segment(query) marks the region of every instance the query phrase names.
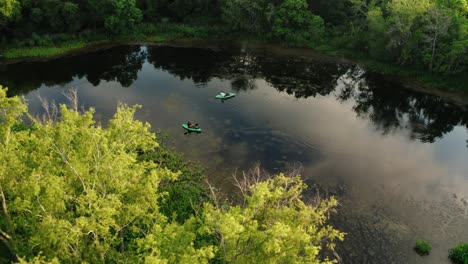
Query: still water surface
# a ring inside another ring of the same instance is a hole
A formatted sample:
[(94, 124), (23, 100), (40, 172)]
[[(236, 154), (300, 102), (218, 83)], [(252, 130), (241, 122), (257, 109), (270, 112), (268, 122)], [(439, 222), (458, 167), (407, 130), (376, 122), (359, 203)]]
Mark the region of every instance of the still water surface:
[[(278, 172), (301, 163), (303, 175), (309, 185), (318, 185), (320, 189), (338, 197), (341, 203), (338, 214), (333, 217), (333, 224), (348, 234), (345, 241), (337, 249), (344, 263), (448, 263), (447, 250), (460, 242), (468, 242), (468, 110), (466, 106), (453, 104), (441, 98), (403, 89), (399, 85), (366, 72), (358, 66), (321, 58), (270, 53), (244, 45), (215, 50), (211, 49), (146, 46), (122, 46), (87, 54), (44, 62), (31, 62), (0, 66), (0, 83), (10, 87), (10, 95), (25, 95), (30, 105), (30, 112), (37, 114), (43, 113), (37, 95), (60, 103), (65, 101), (63, 91), (73, 86), (78, 89), (80, 102), (84, 108), (95, 107), (99, 121), (105, 124), (115, 111), (118, 102), (143, 105), (136, 118), (150, 122), (154, 130), (161, 129), (170, 135), (173, 146), (192, 160), (200, 162), (207, 167), (212, 183), (227, 190), (232, 187), (232, 172), (250, 169), (257, 160), (269, 171)], [(416, 239), (426, 239), (433, 242), (433, 253), (424, 259), (413, 252), (412, 247)], [(180, 125), (188, 120), (199, 123), (205, 133), (185, 135)], [(223, 103), (212, 98), (221, 91), (237, 93), (237, 97)]]

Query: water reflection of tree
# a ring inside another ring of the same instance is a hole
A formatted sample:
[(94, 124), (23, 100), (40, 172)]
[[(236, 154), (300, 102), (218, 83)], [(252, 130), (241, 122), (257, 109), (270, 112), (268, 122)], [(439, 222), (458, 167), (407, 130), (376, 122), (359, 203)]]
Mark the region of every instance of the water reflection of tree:
[(378, 76), (366, 73), (358, 66), (293, 57), (259, 56), (239, 51), (215, 51), (206, 49), (163, 47), (150, 46), (146, 51), (137, 46), (124, 46), (93, 53), (40, 63), (24, 63), (0, 68), (0, 79), (3, 84), (10, 87), (10, 95), (23, 94), (38, 88), (43, 84), (51, 86), (69, 83), (75, 78), (85, 78), (96, 87), (102, 81), (116, 81), (126, 88), (137, 79), (137, 75), (146, 59), (157, 68), (168, 72), (182, 79), (190, 79), (196, 83), (205, 83), (214, 78), (230, 80), (232, 91), (241, 92), (256, 89), (256, 79), (264, 79), (279, 91), (285, 92), (299, 98), (314, 97), (318, 95), (324, 96), (332, 94), (340, 101), (352, 101), (354, 110), (358, 116), (371, 120), (384, 134), (396, 129), (408, 129), (413, 137), (425, 142), (432, 142), (453, 130), (455, 126), (461, 125), (468, 126), (468, 109), (444, 102), (441, 98), (403, 89), (396, 84), (383, 80)]
[(318, 95), (326, 96), (335, 90), (337, 81), (340, 75), (346, 72), (347, 68), (339, 64), (318, 62), (313, 63), (301, 61), (288, 60), (284, 62), (278, 61), (274, 67), (264, 67), (264, 73), (265, 79), (273, 86), (280, 91), (284, 91), (289, 94), (293, 94), (296, 98), (301, 98), (314, 97)]
[[(264, 79), (279, 91), (283, 91), (293, 95), (298, 98), (314, 97), (318, 95), (326, 96), (333, 93), (339, 101), (354, 101), (353, 109), (358, 116), (371, 120), (384, 134), (397, 129), (409, 129), (411, 137), (426, 142), (432, 142), (450, 132), (457, 126), (462, 125), (468, 127), (468, 109), (447, 102), (442, 98), (405, 89), (398, 84), (384, 79), (377, 75), (367, 73), (357, 65), (342, 65), (334, 63), (287, 58), (262, 57), (249, 60), (247, 72), (242, 63), (236, 68), (242, 68), (251, 76)], [(245, 87), (248, 80), (240, 79), (241, 87)], [(231, 65), (230, 70), (237, 69)], [(236, 89), (240, 91), (244, 89)]]
[(143, 63), (146, 61), (146, 57), (147, 55), (145, 51), (134, 51), (125, 57), (123, 63), (116, 64), (108, 71), (103, 73), (101, 79), (108, 81), (118, 81), (123, 87), (127, 87), (131, 86), (133, 82), (137, 79), (137, 74), (142, 68)]
[(231, 79), (231, 89), (236, 92), (243, 92), (256, 89), (257, 86), (255, 81), (260, 71), (258, 67), (265, 64), (260, 62), (261, 58), (257, 56), (253, 56), (248, 53), (242, 52), (231, 57), (224, 66), (220, 68), (218, 74), (219, 77), (225, 79)]
[(96, 87), (102, 80), (109, 81), (118, 81), (123, 87), (128, 87), (136, 80), (138, 71), (141, 70), (143, 64), (146, 58), (146, 53), (136, 46), (124, 46), (98, 52), (37, 63), (23, 63), (5, 66), (0, 71), (0, 80), (2, 80), (2, 84), (10, 88), (9, 93), (11, 95), (25, 94), (40, 87), (43, 84), (50, 86), (57, 85), (63, 85), (72, 82), (74, 77), (81, 78), (85, 78)]
[(256, 82), (255, 84), (255, 79), (248, 75), (237, 75), (239, 76), (235, 76), (234, 78), (231, 82), (231, 89), (236, 92), (243, 92), (256, 89), (257, 87)]
[(464, 108), (444, 101), (442, 98), (426, 94), (411, 91), (400, 88), (395, 88), (397, 84), (383, 80), (379, 76), (366, 75), (365, 81), (353, 86), (346, 87), (337, 95), (340, 100), (354, 100), (354, 110), (358, 116), (370, 119), (380, 129), (385, 133), (398, 128), (409, 129), (412, 138), (416, 138), (424, 142), (432, 142), (453, 130), (455, 126), (463, 125), (468, 127), (468, 111)]
[(152, 46), (148, 48), (148, 60), (156, 69), (160, 69), (168, 72), (178, 77), (182, 80), (187, 79), (191, 79), (196, 83), (205, 83), (218, 75), (221, 67), (226, 64), (231, 59), (231, 55), (225, 52), (219, 52), (207, 49), (187, 48), (161, 47)]

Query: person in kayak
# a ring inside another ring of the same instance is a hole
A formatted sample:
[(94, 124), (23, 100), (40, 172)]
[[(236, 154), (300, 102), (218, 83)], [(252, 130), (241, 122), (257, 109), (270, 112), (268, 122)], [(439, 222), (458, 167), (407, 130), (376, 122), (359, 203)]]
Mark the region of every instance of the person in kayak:
[(221, 96), (225, 97), (227, 94), (222, 91), (220, 93)]
[(187, 125), (189, 128), (198, 128), (198, 123), (194, 125), (189, 121), (188, 120)]

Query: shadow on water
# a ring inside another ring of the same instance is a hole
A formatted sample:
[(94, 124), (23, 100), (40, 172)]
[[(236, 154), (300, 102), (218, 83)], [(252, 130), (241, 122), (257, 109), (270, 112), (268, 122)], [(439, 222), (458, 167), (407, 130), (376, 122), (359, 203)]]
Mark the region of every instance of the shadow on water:
[[(350, 64), (334, 63), (313, 59), (252, 53), (241, 49), (213, 50), (193, 48), (122, 46), (87, 54), (43, 62), (22, 63), (0, 66), (0, 84), (10, 87), (9, 95), (25, 95), (43, 86), (64, 86), (74, 85), (76, 80), (86, 80), (94, 88), (105, 82), (117, 82), (123, 87), (129, 87), (138, 81), (143, 70), (164, 71), (181, 81), (166, 92), (162, 88), (155, 93), (142, 94), (152, 105), (166, 104), (169, 109), (178, 109), (196, 99), (192, 91), (182, 90), (176, 91), (183, 81), (191, 81), (190, 89), (200, 92), (213, 82), (220, 86), (225, 81), (239, 96), (256, 93), (262, 95), (267, 93), (259, 87), (260, 79), (282, 94), (295, 98), (290, 105), (307, 98), (324, 98), (350, 105), (352, 115), (364, 120), (369, 120), (375, 130), (385, 136), (397, 131), (403, 131), (410, 141), (426, 143), (436, 143), (457, 128), (468, 129), (468, 107), (453, 104), (439, 97), (404, 89), (378, 75), (368, 73), (358, 66)], [(429, 226), (436, 226), (445, 221), (456, 221), (446, 217), (455, 211), (461, 221), (468, 218), (467, 209), (452, 208), (453, 201), (443, 201), (438, 204), (426, 204), (408, 199), (396, 199), (377, 188), (375, 201), (358, 204), (358, 200), (347, 201), (362, 190), (347, 187), (345, 181), (355, 175), (348, 171), (354, 169), (351, 162), (343, 168), (336, 168), (340, 181), (329, 190), (331, 194), (343, 197), (343, 206), (333, 223), (350, 234), (338, 249), (345, 263), (407, 263), (407, 256), (412, 254), (409, 244), (414, 243), (409, 239), (426, 231), (421, 227), (402, 222), (405, 212), (409, 215), (417, 210), (425, 219), (436, 219)], [(250, 114), (237, 98), (221, 104), (217, 102), (208, 109), (201, 107), (195, 110), (199, 117), (208, 116), (202, 126), (228, 116), (210, 128), (216, 128), (216, 132), (185, 136), (185, 140), (200, 138), (206, 140), (203, 151), (193, 148), (196, 154), (214, 163), (212, 170), (239, 168), (245, 169), (247, 162), (259, 161), (268, 169), (276, 172), (286, 168), (291, 161), (312, 165), (331, 158), (332, 168), (342, 161), (341, 157), (330, 157), (330, 153), (323, 153), (308, 140), (309, 135), (295, 137), (288, 133), (291, 128), (275, 129), (266, 122), (243, 120)], [(457, 232), (443, 227), (433, 232)], [(181, 92), (190, 99), (186, 102), (177, 94)], [(456, 138), (458, 144), (466, 145), (465, 139)], [(207, 104), (205, 100), (193, 102), (199, 105)], [(268, 110), (274, 110), (275, 105), (267, 104)], [(156, 85), (151, 78), (149, 88)], [(359, 167), (356, 174), (367, 169)], [(230, 106), (234, 111), (226, 113)], [(440, 208), (436, 211), (427, 208)]]

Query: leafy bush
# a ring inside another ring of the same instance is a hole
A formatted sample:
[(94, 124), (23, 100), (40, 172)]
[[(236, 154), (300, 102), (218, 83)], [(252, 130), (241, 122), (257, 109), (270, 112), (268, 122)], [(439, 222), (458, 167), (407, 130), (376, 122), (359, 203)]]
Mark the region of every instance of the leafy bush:
[(345, 235), (326, 223), (329, 215), (335, 211), (337, 202), (333, 197), (316, 203), (312, 205), (304, 203), (302, 199), (302, 194), (306, 186), (299, 176), (281, 174), (272, 178), (263, 181), (255, 177), (238, 180), (238, 185), (243, 195), (243, 200), (236, 206), (226, 206), (220, 205), (219, 201), (215, 201), (215, 205), (205, 204), (202, 217), (206, 226), (210, 226), (211, 230), (215, 232), (222, 242), (220, 248), (224, 260), (228, 263), (334, 263), (325, 258), (325, 262), (320, 261), (320, 251), (327, 248), (333, 250), (336, 241), (343, 240)]
[(171, 220), (182, 224), (192, 216), (196, 213), (197, 210), (200, 211), (201, 206), (204, 201), (208, 200), (204, 190), (198, 185), (191, 184), (187, 182), (175, 182), (162, 187), (159, 191), (165, 194), (159, 201), (160, 205), (160, 211)]
[(110, 8), (111, 11), (104, 20), (104, 28), (113, 34), (119, 34), (127, 31), (132, 28), (142, 20), (143, 14), (141, 10), (137, 8), (135, 0), (115, 0), (110, 2), (111, 3)]
[(202, 183), (206, 178), (203, 167), (196, 163), (187, 162), (181, 154), (169, 150), (165, 145), (164, 134), (158, 132), (158, 137), (160, 141), (160, 147), (155, 150), (143, 153), (138, 158), (143, 161), (150, 161), (155, 163), (162, 167), (179, 174), (177, 181), (163, 183), (159, 191), (164, 196), (159, 200), (161, 212), (171, 220), (177, 221), (179, 223), (183, 223), (192, 216), (194, 216), (195, 212), (200, 209), (203, 202), (209, 201), (207, 191), (203, 187)]
[(428, 241), (422, 240), (417, 240), (416, 242), (415, 251), (420, 255), (427, 255), (431, 252), (432, 248)]
[(156, 25), (152, 24), (144, 24), (140, 26), (139, 29), (141, 29), (141, 32), (146, 35), (152, 35), (157, 33), (158, 31), (158, 27)]
[(468, 243), (463, 243), (465, 244), (460, 244), (449, 251), (449, 257), (452, 261), (453, 263), (458, 264), (468, 264)]
[(324, 22), (322, 18), (314, 15), (308, 11), (308, 3), (304, 0), (286, 0), (281, 5), (275, 17), (273, 25), (273, 34), (278, 38), (292, 44), (303, 45), (311, 41), (319, 43), (322, 39), (324, 34)]
[(264, 34), (270, 30), (270, 23), (271, 17), (275, 10), (275, 7), (272, 1), (258, 0), (234, 0), (230, 1), (221, 1), (221, 17), (225, 24), (231, 29), (237, 31), (243, 31), (256, 34)]
[(54, 44), (53, 41), (52, 37), (48, 34), (44, 35), (43, 35), (40, 41), (40, 45), (44, 45), (42, 46), (48, 45), (52, 45)]
[(12, 133), (13, 132), (17, 132), (30, 130), (34, 129), (34, 124), (32, 125), (27, 125), (23, 122), (18, 122), (14, 124), (13, 124), (11, 128)]
[(74, 36), (73, 35), (61, 33), (62, 34), (58, 34), (54, 35), (53, 40), (59, 43), (60, 43), (72, 40), (73, 38), (74, 40)]

